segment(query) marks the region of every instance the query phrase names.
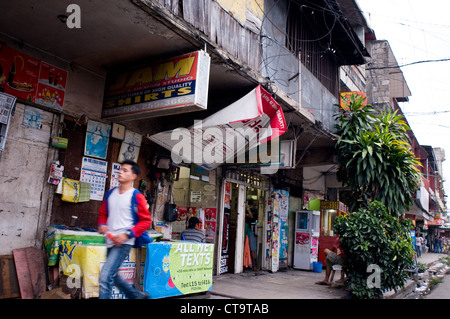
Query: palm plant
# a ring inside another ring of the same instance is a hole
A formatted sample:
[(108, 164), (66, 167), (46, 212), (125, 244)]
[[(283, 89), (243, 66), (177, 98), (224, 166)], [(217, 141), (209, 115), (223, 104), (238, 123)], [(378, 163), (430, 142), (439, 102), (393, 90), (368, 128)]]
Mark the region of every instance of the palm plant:
[(390, 213), (396, 216), (401, 216), (407, 211), (412, 203), (412, 194), (420, 185), (421, 172), (417, 168), (420, 164), (411, 152), (406, 133), (409, 128), (402, 116), (395, 111), (377, 113), (370, 105), (363, 106), (363, 98), (352, 97), (348, 110), (343, 110), (335, 117), (338, 121), (336, 127), (339, 138), (336, 144), (337, 158), (339, 165), (337, 176), (339, 181), (350, 189), (352, 201), (347, 203), (353, 211), (366, 206), (371, 202), (376, 200), (384, 204)]

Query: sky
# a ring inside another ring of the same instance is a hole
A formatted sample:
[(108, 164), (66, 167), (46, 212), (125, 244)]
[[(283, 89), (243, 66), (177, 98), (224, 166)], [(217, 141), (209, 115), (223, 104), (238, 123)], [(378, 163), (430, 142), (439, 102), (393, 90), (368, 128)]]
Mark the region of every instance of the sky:
[[(430, 0), (425, 2), (421, 0), (356, 0), (361, 10), (365, 15), (370, 27), (374, 30), (378, 40), (388, 40), (399, 66), (412, 63), (416, 64), (401, 67), (406, 81), (411, 93), (408, 102), (400, 103), (401, 108), (419, 144), (442, 148), (445, 152), (446, 159), (443, 163), (443, 170), (444, 186), (446, 195), (450, 195), (450, 99), (447, 95), (450, 91), (450, 20), (448, 16), (450, 9), (450, 0)], [(431, 62), (422, 62), (420, 61), (445, 60), (449, 61)]]

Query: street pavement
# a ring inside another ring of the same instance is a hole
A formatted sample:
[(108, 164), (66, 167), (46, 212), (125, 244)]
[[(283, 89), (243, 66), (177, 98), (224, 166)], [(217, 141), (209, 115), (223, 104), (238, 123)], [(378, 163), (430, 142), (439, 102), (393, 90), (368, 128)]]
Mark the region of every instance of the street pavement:
[[(331, 286), (321, 286), (314, 283), (324, 279), (325, 273), (324, 269), (320, 274), (312, 271), (298, 270), (289, 268), (288, 270), (274, 273), (263, 271), (256, 272), (248, 271), (238, 274), (225, 274), (213, 277), (213, 289), (202, 295), (186, 296), (183, 298), (204, 299), (308, 299), (349, 299), (349, 293), (344, 287), (334, 284)], [(430, 266), (443, 257), (449, 256), (444, 254), (425, 253), (417, 261)], [(427, 298), (442, 298), (441, 289), (445, 293), (446, 287), (450, 287), (450, 280), (447, 280), (443, 283), (438, 285)], [(397, 294), (400, 299), (402, 291), (395, 292), (391, 291), (386, 293), (384, 298), (389, 299), (397, 299)], [(404, 289), (414, 290), (417, 284), (412, 280), (408, 280)], [(337, 271), (333, 279), (338, 280), (341, 272)]]
[(432, 289), (430, 293), (425, 296), (424, 299), (450, 299), (450, 279), (448, 275), (443, 278), (443, 282), (438, 284)]

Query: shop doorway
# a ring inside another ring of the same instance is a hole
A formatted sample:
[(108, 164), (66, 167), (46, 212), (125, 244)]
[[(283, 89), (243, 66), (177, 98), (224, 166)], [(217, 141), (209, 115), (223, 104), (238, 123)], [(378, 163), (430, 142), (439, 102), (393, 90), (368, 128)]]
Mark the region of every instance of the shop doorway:
[(229, 226), (228, 231), (227, 270), (222, 272), (235, 273), (240, 273), (246, 270), (257, 270), (261, 269), (261, 258), (264, 211), (265, 203), (265, 191), (263, 190), (236, 183), (230, 183), (230, 188), (231, 192), (229, 209), (225, 208)]

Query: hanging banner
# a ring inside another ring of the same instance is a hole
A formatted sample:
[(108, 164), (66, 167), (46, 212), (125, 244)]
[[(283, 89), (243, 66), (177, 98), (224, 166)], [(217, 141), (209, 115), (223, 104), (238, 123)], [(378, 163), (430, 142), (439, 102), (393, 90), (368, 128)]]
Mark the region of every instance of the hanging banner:
[[(262, 173), (270, 174), (275, 172), (278, 168), (280, 151), (279, 142), (276, 138), (287, 132), (287, 127), (281, 106), (275, 101), (271, 95), (260, 86), (258, 86), (242, 98), (203, 120), (197, 121), (191, 128), (178, 128), (174, 130), (162, 132), (148, 137), (153, 141), (172, 152), (172, 160), (177, 163), (194, 163), (209, 170), (213, 169), (225, 163), (257, 163), (265, 165), (261, 167)], [(268, 141), (273, 141), (268, 147)], [(270, 148), (270, 155), (267, 153)]]
[(197, 243), (185, 241), (177, 242), (156, 242), (147, 245), (144, 279), (144, 290), (150, 294), (150, 298), (152, 299), (203, 292), (212, 289), (213, 277), (214, 244)]
[(124, 120), (135, 119), (140, 119), (172, 114), (203, 110), (207, 108), (210, 62), (210, 57), (205, 51), (197, 51), (147, 66), (113, 74), (109, 74), (107, 77), (102, 117), (107, 118)]

